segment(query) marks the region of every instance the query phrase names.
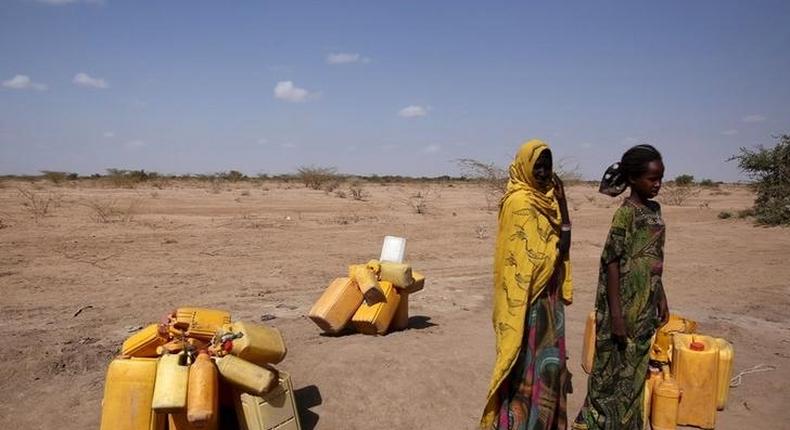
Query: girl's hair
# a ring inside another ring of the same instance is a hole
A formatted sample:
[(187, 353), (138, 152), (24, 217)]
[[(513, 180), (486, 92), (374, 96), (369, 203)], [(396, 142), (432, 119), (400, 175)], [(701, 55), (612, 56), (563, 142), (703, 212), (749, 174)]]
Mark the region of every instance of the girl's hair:
[(650, 162), (663, 159), (660, 152), (651, 145), (641, 144), (628, 149), (622, 156), (621, 160), (608, 167), (602, 178), (599, 189), (600, 192), (611, 196), (616, 196), (622, 193), (628, 187), (628, 179), (639, 177), (647, 171), (647, 167)]

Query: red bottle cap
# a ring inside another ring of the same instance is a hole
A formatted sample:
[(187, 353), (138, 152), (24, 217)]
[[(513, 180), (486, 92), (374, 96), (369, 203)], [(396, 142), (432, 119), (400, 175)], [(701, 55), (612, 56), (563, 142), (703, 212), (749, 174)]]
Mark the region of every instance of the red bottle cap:
[(690, 349), (694, 351), (704, 351), (705, 347), (704, 343), (696, 341), (695, 341), (690, 344)]
[(233, 348), (233, 344), (231, 340), (228, 340), (222, 343), (222, 348), (224, 351), (229, 353), (232, 349)]

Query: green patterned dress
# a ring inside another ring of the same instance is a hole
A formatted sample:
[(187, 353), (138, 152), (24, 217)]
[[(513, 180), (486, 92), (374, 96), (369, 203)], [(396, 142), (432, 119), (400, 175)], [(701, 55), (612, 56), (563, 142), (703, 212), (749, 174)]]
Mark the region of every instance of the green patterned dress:
[[(659, 325), (657, 305), (663, 294), (662, 275), (665, 228), (659, 204), (651, 201), (645, 207), (626, 199), (615, 213), (601, 259), (596, 301), (596, 347), (592, 372), (589, 377), (587, 397), (574, 425), (574, 429), (605, 430), (643, 430), (643, 389), (647, 373), (651, 339)], [(619, 259), (621, 307), (628, 337), (627, 345), (623, 351), (612, 341), (610, 313), (607, 296), (607, 264)]]

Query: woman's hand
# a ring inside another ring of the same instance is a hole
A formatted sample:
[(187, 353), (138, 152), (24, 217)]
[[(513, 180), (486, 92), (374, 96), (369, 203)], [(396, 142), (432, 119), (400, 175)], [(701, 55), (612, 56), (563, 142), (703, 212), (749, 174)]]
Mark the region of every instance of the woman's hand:
[(559, 261), (562, 261), (569, 252), (571, 244), (571, 235), (570, 226), (571, 222), (569, 216), (563, 182), (556, 173), (553, 176), (555, 195), (558, 201), (562, 222), (562, 227), (560, 232), (560, 236), (558, 244), (558, 248), (560, 255)]
[(613, 316), (611, 321), (612, 329), (612, 339), (617, 346), (620, 350), (624, 350), (627, 345), (628, 341), (628, 336), (626, 331), (624, 319), (621, 317), (615, 317)]
[(658, 305), (658, 317), (660, 321), (660, 327), (666, 324), (669, 322), (670, 314), (668, 307), (667, 298), (662, 288), (662, 294), (659, 300)]

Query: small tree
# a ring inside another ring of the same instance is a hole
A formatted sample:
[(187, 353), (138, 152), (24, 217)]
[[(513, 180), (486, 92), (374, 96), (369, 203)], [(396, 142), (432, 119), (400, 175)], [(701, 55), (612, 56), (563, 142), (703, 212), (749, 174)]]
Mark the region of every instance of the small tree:
[(760, 145), (754, 149), (741, 148), (739, 153), (729, 160), (737, 160), (739, 167), (749, 175), (755, 181), (753, 185), (757, 193), (754, 208), (755, 217), (758, 223), (768, 225), (790, 224), (790, 134), (777, 137), (778, 142), (775, 147), (766, 149)]
[(456, 161), (464, 178), (477, 182), (482, 185), (485, 192), (486, 205), (488, 209), (494, 208), (498, 203), (505, 191), (508, 179), (508, 171), (495, 165), (494, 163), (488, 163), (472, 159), (460, 159)]
[(332, 167), (303, 166), (298, 168), (297, 175), (307, 187), (317, 190), (321, 189), (324, 184), (331, 180), (337, 180), (336, 168)]
[(694, 182), (694, 176), (686, 174), (683, 174), (678, 176), (674, 179), (675, 185), (680, 186), (689, 186), (693, 184)]

